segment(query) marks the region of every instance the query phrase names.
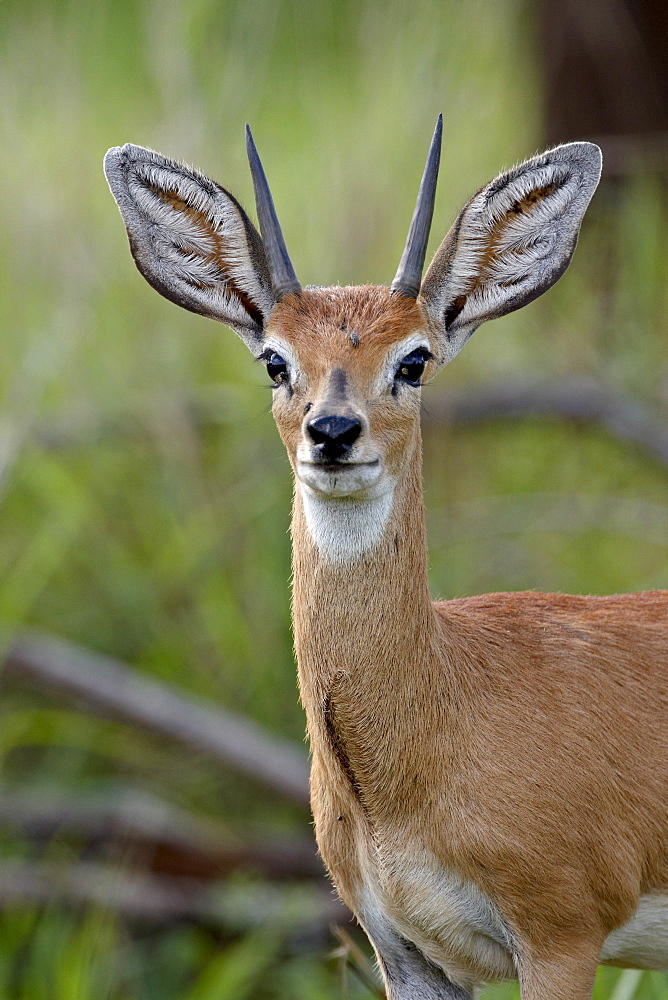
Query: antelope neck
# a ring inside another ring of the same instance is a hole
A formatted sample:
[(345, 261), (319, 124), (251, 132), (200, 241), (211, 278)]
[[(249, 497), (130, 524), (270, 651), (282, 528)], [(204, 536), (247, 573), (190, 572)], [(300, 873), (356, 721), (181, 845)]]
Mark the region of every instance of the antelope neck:
[(293, 622), (302, 696), (308, 714), (326, 698), (337, 679), (344, 678), (357, 688), (392, 685), (398, 691), (406, 682), (405, 671), (414, 675), (415, 660), (436, 627), (428, 589), (424, 515), (421, 482), (421, 455), (418, 443), (405, 475), (396, 484), (385, 526), (375, 545), (354, 561), (341, 563), (328, 559), (312, 538), (301, 490), (296, 489), (292, 526), (293, 548)]

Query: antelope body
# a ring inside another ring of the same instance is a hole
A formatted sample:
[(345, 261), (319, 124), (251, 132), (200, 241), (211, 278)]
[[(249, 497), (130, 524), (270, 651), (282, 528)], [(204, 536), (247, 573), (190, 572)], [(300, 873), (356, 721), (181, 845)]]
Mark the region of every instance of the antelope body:
[(571, 143), (537, 156), (488, 184), (466, 204), (422, 279), (440, 147), (439, 119), (402, 262), (392, 287), (301, 288), (290, 263), (260, 161), (248, 132), (261, 236), (233, 196), (195, 171), (135, 145), (111, 149), (104, 164), (126, 224), (135, 261), (149, 283), (178, 304), (229, 324), (266, 365), (275, 387), (273, 411), (294, 471), (293, 548), (293, 618), (300, 687), (312, 750), (312, 803), (318, 846), (341, 895), (359, 919), (375, 948), (390, 1000), (462, 999), (483, 982), (518, 976), (524, 999), (589, 997), (597, 962), (668, 969), (668, 594), (664, 592), (598, 597), (505, 593), (434, 603), (429, 598), (421, 477), (420, 385), (456, 354), (480, 322), (519, 307), (554, 283), (570, 262), (583, 214), (599, 179), (601, 153), (590, 143)]

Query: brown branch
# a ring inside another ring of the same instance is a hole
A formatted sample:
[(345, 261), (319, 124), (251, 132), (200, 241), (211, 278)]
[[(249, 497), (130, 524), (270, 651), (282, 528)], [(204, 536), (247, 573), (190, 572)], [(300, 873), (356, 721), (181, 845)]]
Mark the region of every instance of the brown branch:
[(158, 877), (141, 872), (82, 862), (68, 867), (5, 862), (0, 864), (0, 907), (24, 903), (40, 904), (58, 902), (76, 906), (102, 906), (116, 911), (126, 918), (162, 923), (188, 920), (237, 932), (269, 923), (282, 927), (287, 931), (350, 921), (350, 913), (332, 894), (327, 886), (279, 886), (256, 882), (211, 885), (194, 879)]
[(505, 381), (467, 389), (452, 390), (445, 394), (427, 396), (425, 403), (425, 423), (466, 424), (501, 418), (534, 417), (549, 419), (557, 418), (575, 422), (598, 423), (612, 436), (622, 441), (639, 447), (664, 467), (668, 467), (668, 427), (667, 422), (649, 413), (645, 407), (627, 395), (612, 390), (593, 380), (581, 378), (573, 378), (559, 381)]
[(121, 662), (35, 631), (24, 631), (12, 644), (6, 656), (4, 671), (7, 676), (30, 682), (68, 700), (83, 703), (88, 711), (159, 734), (195, 750), (205, 752), (224, 765), (265, 784), (270, 789), (304, 808), (308, 808), (308, 767), (305, 754), (288, 740), (266, 734), (257, 724), (195, 696), (182, 694), (174, 688), (141, 675)]
[(0, 796), (0, 827), (17, 831), (33, 841), (47, 841), (56, 836), (70, 840), (85, 849), (89, 858), (92, 847), (104, 855), (128, 857), (154, 872), (203, 879), (219, 879), (235, 870), (244, 870), (262, 874), (274, 879), (323, 878), (324, 871), (312, 839), (273, 840), (265, 842), (241, 842), (234, 840), (216, 824), (199, 818), (157, 797), (133, 788), (113, 786), (93, 796), (57, 797), (52, 794), (9, 794)]

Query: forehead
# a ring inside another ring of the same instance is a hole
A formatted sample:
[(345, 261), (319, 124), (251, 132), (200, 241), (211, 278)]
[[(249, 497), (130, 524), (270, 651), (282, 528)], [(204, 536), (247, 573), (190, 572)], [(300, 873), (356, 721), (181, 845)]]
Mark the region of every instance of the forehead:
[(290, 344), (302, 360), (343, 363), (346, 359), (371, 362), (383, 356), (395, 344), (421, 331), (427, 332), (427, 319), (416, 300), (392, 293), (387, 286), (360, 286), (353, 287), (307, 288), (283, 298), (273, 310), (267, 330), (267, 337), (275, 334)]

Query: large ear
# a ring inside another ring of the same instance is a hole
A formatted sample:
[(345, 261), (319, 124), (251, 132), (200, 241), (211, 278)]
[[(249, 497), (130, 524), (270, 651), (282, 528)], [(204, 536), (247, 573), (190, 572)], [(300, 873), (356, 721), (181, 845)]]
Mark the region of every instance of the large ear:
[(262, 333), (275, 303), (264, 247), (260, 236), (244, 211), (233, 196), (199, 172), (139, 146), (129, 144), (109, 149), (104, 162), (105, 173), (126, 225), (131, 251), (138, 268), (149, 283), (164, 296), (185, 308), (228, 324), (256, 354), (262, 339)]
[(597, 146), (585, 141), (557, 147), (531, 159), (498, 177), (482, 189), (467, 203), (437, 251), (421, 285), (419, 298), (433, 323), (441, 346), (441, 362), (451, 360), (481, 323), (519, 308), (544, 292), (563, 274), (573, 255), (582, 218), (600, 178), (601, 154)]

